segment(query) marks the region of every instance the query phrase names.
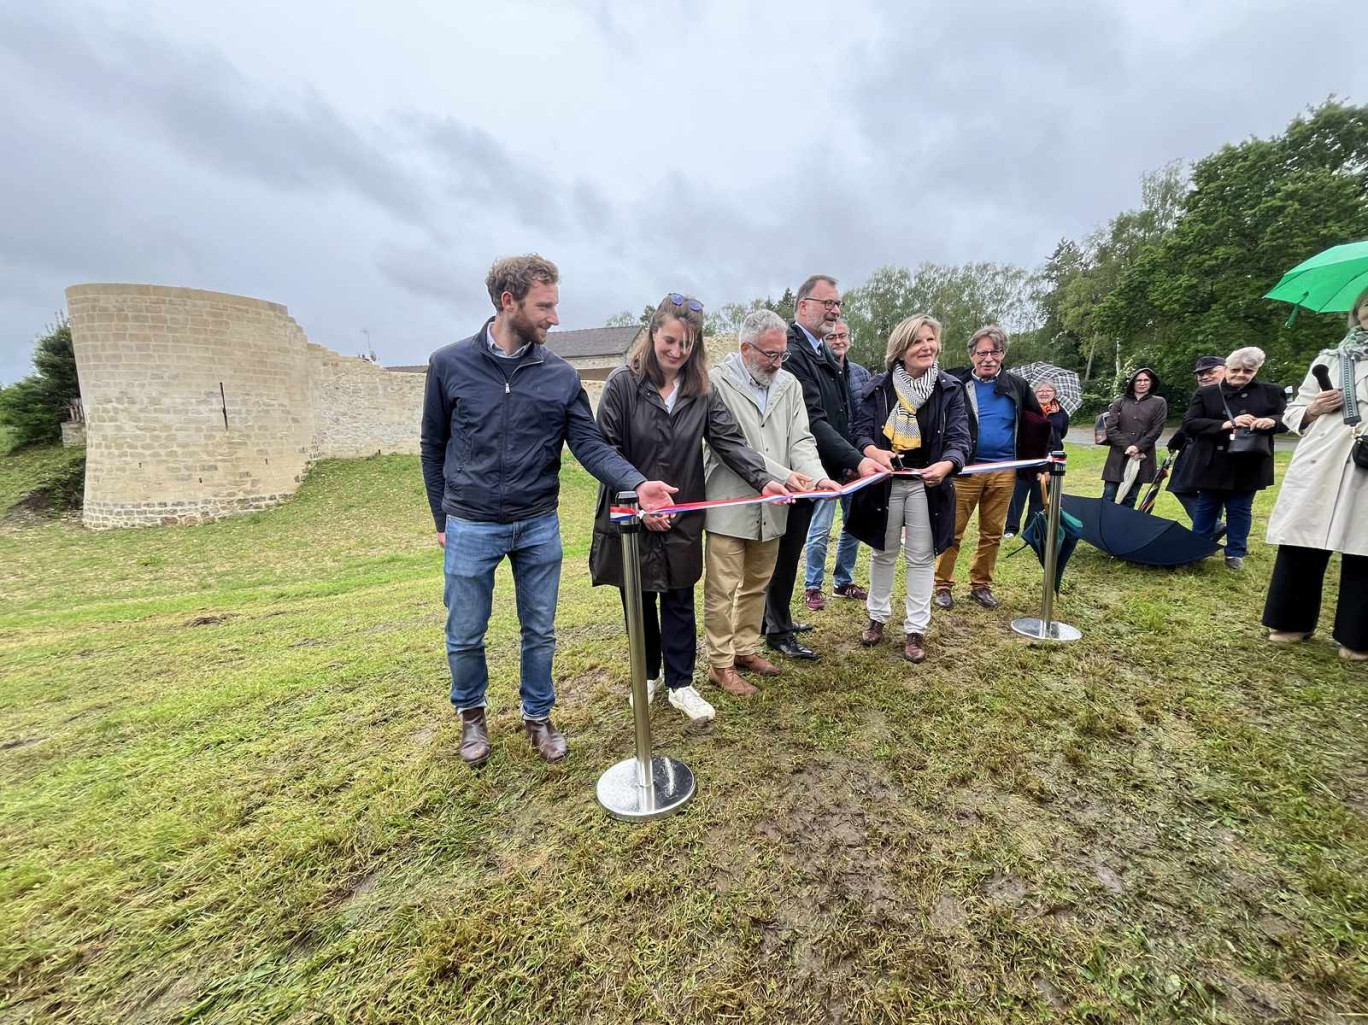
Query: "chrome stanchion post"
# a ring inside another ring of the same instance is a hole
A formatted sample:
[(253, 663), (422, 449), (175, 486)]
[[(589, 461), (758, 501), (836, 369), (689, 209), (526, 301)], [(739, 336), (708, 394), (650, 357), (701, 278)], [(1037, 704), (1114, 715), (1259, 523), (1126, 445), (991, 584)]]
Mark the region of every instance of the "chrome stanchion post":
[[(635, 732), (635, 757), (616, 763), (602, 774), (597, 783), (597, 799), (610, 816), (627, 821), (642, 821), (664, 816), (679, 810), (693, 798), (696, 787), (692, 772), (684, 763), (672, 758), (653, 755), (646, 675), (639, 543), (642, 526), (639, 517), (621, 522), (621, 547), (630, 665), (630, 681)], [(617, 494), (617, 506), (638, 510), (638, 497), (634, 491)]]
[(1059, 541), (1058, 536), (1062, 513), (1062, 484), (1065, 471), (1065, 452), (1053, 452), (1049, 470), (1050, 479), (1048, 496), (1049, 506), (1046, 523), (1046, 537), (1044, 541), (1044, 575), (1041, 618), (1026, 617), (1013, 620), (1012, 627), (1015, 632), (1034, 640), (1061, 641), (1073, 641), (1081, 638), (1081, 632), (1071, 625), (1053, 620), (1053, 610)]

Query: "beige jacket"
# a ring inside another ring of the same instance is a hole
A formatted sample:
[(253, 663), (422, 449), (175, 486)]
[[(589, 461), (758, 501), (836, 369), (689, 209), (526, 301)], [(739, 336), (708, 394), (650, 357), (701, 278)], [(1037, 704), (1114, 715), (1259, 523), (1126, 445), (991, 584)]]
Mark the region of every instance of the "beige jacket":
[[(1292, 433), (1301, 435), (1270, 518), (1267, 534), (1268, 542), (1368, 556), (1368, 471), (1357, 468), (1351, 458), (1355, 429), (1344, 425), (1341, 411), (1320, 415), (1302, 432), (1302, 421), (1308, 404), (1322, 389), (1309, 372), (1295, 397), (1288, 405), (1282, 419)], [(1356, 363), (1355, 381), (1360, 408), (1368, 413), (1368, 359)], [(1332, 350), (1323, 351), (1313, 363), (1328, 365), (1331, 383), (1338, 389), (1341, 385), (1338, 353)]]
[[(811, 432), (801, 384), (795, 376), (781, 369), (769, 387), (765, 411), (762, 415), (739, 353), (733, 352), (710, 375), (711, 383), (738, 423), (747, 444), (764, 458), (769, 474), (783, 481), (793, 469), (816, 480), (827, 476), (818, 457), (815, 441)], [(742, 539), (768, 541), (784, 535), (789, 507), (778, 502), (707, 510), (705, 524), (707, 531)], [(754, 496), (758, 493), (716, 456), (710, 447), (705, 445), (705, 481), (708, 500)]]

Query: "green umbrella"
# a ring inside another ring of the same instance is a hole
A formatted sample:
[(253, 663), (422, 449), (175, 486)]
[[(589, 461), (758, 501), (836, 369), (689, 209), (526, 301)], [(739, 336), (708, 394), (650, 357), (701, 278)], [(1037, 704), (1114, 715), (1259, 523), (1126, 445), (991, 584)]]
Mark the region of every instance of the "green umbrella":
[[(1308, 259), (1285, 273), (1279, 283), (1263, 297), (1287, 302), (1318, 312), (1348, 312), (1354, 301), (1368, 286), (1368, 240), (1333, 246)], [(1297, 314), (1294, 309), (1289, 325)]]

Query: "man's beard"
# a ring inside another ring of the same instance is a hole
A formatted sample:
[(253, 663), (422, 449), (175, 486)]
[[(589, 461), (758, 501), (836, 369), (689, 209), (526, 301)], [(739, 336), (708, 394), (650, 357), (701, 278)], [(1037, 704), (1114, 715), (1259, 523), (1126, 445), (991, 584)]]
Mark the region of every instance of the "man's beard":
[(521, 310), (509, 319), (509, 326), (512, 330), (519, 343), (518, 348), (527, 345), (534, 345), (541, 344), (543, 337), (540, 331), (526, 315)]
[(746, 369), (754, 381), (759, 385), (763, 387), (769, 387), (777, 375), (778, 370), (770, 368), (758, 369), (748, 362), (745, 362)]
[(834, 327), (834, 322), (827, 321), (824, 317), (812, 332), (817, 339), (822, 340), (826, 338)]

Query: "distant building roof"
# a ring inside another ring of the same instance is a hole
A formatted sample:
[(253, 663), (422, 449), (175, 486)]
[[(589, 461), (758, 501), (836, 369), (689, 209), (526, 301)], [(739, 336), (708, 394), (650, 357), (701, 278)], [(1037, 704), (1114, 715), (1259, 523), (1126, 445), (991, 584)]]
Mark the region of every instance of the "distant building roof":
[(608, 327), (563, 331), (553, 331), (548, 334), (546, 345), (555, 353), (565, 359), (596, 357), (620, 357), (624, 355), (640, 330), (640, 325), (625, 327)]

